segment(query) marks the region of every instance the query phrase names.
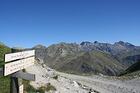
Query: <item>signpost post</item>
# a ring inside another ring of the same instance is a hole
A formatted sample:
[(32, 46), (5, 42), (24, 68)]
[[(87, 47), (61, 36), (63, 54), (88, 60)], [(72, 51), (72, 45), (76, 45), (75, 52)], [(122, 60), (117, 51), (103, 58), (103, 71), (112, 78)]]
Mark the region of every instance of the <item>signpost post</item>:
[(29, 80), (35, 81), (33, 80), (35, 80), (35, 76), (34, 74), (30, 74), (22, 71), (22, 69), (24, 69), (28, 67), (33, 65), (35, 60), (35, 50), (30, 50), (26, 51), (16, 52), (16, 50), (14, 49), (12, 49), (12, 53), (8, 54), (5, 55), (5, 59), (6, 65), (5, 63), (4, 68), (1, 68), (0, 71), (0, 75), (1, 75), (5, 76), (10, 75), (11, 82), (10, 83), (10, 93), (23, 93), (23, 87), (24, 87), (22, 83), (22, 79)]

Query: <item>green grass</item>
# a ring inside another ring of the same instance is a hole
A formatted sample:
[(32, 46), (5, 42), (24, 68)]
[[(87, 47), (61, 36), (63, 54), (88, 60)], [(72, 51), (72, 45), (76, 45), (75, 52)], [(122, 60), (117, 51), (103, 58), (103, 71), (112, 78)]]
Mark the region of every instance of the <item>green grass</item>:
[(10, 53), (11, 51), (12, 50), (8, 47), (4, 45), (0, 45), (0, 61), (4, 61), (4, 56), (6, 53)]
[[(10, 77), (6, 77), (0, 76), (0, 93), (10, 93)], [(4, 63), (4, 56), (6, 53), (10, 53), (11, 51), (11, 49), (4, 45), (0, 45), (0, 68), (3, 67)]]
[(10, 93), (10, 78), (8, 77), (0, 77), (0, 93)]

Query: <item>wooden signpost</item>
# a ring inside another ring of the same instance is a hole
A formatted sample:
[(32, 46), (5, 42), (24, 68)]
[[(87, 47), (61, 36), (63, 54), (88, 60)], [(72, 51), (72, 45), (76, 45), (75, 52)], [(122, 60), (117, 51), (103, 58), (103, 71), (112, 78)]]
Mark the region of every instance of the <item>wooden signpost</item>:
[[(0, 75), (6, 76), (9, 75), (11, 79), (10, 86), (10, 93), (23, 93), (23, 89), (24, 87), (22, 83), (22, 79), (34, 81), (35, 80), (35, 76), (34, 74), (30, 74), (22, 71), (22, 69), (24, 69), (28, 67), (33, 65), (35, 60), (35, 50), (29, 50), (25, 51), (19, 52), (7, 54), (5, 56), (5, 62), (6, 62), (3, 68), (0, 68)], [(12, 48), (12, 52), (14, 52), (17, 50), (13, 49)]]
[(23, 89), (24, 91), (24, 86), (22, 85), (20, 85), (19, 88), (19, 93), (23, 93), (24, 92)]

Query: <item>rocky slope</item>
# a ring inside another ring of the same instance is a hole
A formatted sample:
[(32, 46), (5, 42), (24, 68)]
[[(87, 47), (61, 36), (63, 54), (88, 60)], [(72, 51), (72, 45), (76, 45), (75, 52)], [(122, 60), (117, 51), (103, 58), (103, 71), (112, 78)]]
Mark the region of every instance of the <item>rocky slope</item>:
[(140, 48), (139, 46), (135, 46), (129, 43), (121, 41), (117, 42), (113, 44), (104, 43), (100, 43), (96, 41), (94, 42), (82, 42), (81, 44), (71, 43), (61, 43), (52, 45), (46, 48), (45, 46), (39, 45), (32, 48), (36, 50), (36, 57), (40, 59), (44, 60), (45, 64), (54, 69), (65, 72), (79, 74), (94, 74), (101, 73), (107, 75), (117, 75), (119, 74), (133, 64), (137, 62), (140, 58)]
[(93, 51), (95, 52), (88, 52), (84, 53), (81, 55), (75, 58), (74, 58), (64, 65), (57, 70), (64, 72), (65, 70), (65, 72), (69, 72), (77, 74), (87, 73), (90, 74), (94, 73), (96, 74), (101, 73), (105, 75), (115, 75), (119, 74), (119, 72), (123, 70), (123, 66), (116, 60), (114, 59), (109, 55), (108, 54), (97, 51)]
[(79, 82), (73, 80), (60, 75), (54, 70), (48, 67), (43, 63), (37, 62), (34, 63), (36, 64), (30, 67), (31, 68), (26, 68), (26, 71), (30, 73), (35, 74), (36, 78), (36, 80), (35, 81), (31, 81), (30, 84), (31, 85), (36, 89), (38, 89), (42, 87), (44, 88), (45, 93), (87, 93), (91, 91), (93, 93), (98, 93), (98, 92), (94, 90), (90, 90), (90, 89), (91, 88), (87, 87), (86, 88), (81, 85), (83, 84), (77, 83)]
[[(140, 82), (140, 78), (138, 77), (136, 77), (132, 79), (122, 79), (122, 77), (114, 77), (116, 76), (111, 77), (102, 75), (82, 76), (78, 75), (68, 74), (56, 71), (48, 67), (42, 62), (41, 63), (36, 62), (35, 65), (31, 66), (31, 67), (26, 69), (27, 72), (31, 73), (36, 75), (36, 81), (31, 81), (30, 83), (34, 88), (39, 89), (40, 87), (44, 88), (45, 93), (140, 93), (140, 88), (139, 90)], [(51, 89), (50, 87), (51, 84)]]

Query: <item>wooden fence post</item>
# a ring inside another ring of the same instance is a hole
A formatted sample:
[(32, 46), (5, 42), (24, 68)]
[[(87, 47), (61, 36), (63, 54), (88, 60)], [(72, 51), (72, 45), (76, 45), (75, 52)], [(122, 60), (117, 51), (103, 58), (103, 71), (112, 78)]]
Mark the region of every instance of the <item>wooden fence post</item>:
[(18, 83), (19, 85), (18, 80), (18, 78), (14, 77), (10, 77), (10, 93), (19, 93), (18, 90), (19, 92), (19, 88), (17, 87), (19, 87)]

